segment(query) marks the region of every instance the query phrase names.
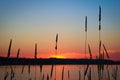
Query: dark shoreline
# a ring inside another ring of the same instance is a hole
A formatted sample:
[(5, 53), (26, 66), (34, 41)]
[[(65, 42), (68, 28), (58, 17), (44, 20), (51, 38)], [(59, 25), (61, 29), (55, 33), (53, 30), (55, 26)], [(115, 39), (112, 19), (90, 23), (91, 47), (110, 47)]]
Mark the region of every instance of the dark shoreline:
[(112, 65), (120, 65), (120, 61), (105, 60), (101, 60), (91, 59), (93, 60), (87, 59), (62, 59), (50, 58), (46, 59), (48, 58), (41, 58), (34, 60), (36, 59), (26, 58), (17, 58), (19, 59), (15, 58), (6, 58), (0, 57), (0, 63), (1, 67), (3, 65), (84, 65), (88, 64), (93, 65), (102, 64), (109, 65), (107, 64)]

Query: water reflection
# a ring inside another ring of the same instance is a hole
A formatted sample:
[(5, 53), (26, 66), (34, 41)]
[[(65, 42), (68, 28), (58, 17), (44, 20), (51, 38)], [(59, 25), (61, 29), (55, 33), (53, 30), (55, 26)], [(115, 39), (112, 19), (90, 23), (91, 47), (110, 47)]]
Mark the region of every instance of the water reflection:
[[(110, 66), (105, 65), (103, 70), (101, 70), (100, 74), (98, 71), (98, 65), (89, 65), (89, 67), (86, 73), (86, 75), (84, 74), (87, 66), (85, 65), (41, 65), (43, 66), (36, 65), (38, 66), (31, 65), (27, 66), (29, 65), (22, 66), (24, 65), (18, 65), (16, 66), (0, 66), (0, 79), (3, 80), (55, 80), (55, 76), (56, 76), (56, 80), (120, 80), (120, 66), (118, 65), (108, 65)], [(56, 68), (56, 75), (55, 72), (55, 66)], [(10, 70), (13, 69), (13, 72)], [(36, 70), (35, 72), (35, 68), (36, 66)]]

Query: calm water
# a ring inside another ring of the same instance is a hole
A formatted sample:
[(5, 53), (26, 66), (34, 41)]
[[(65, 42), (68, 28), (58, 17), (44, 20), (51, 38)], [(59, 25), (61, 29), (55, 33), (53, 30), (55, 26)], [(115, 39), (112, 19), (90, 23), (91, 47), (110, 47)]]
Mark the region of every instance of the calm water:
[[(27, 65), (24, 66), (24, 68), (23, 73), (21, 73), (22, 71), (22, 66), (23, 68), (22, 64), (21, 66), (12, 66), (13, 71), (15, 74), (11, 79), (11, 67), (9, 66), (0, 66), (0, 80), (4, 80), (4, 78), (7, 72), (8, 74), (7, 79), (5, 80), (12, 80), (10, 79), (15, 80), (35, 80), (36, 77), (36, 80), (43, 80), (41, 79), (47, 80), (47, 75), (49, 79), (50, 80), (54, 80), (55, 78), (56, 75), (56, 80), (62, 80), (62, 72), (63, 74), (63, 80), (84, 80), (84, 73), (86, 69), (87, 66), (85, 65), (54, 65), (53, 67), (53, 71), (50, 70), (52, 70), (52, 65), (42, 65), (42, 68), (39, 67), (41, 66), (36, 65), (38, 66), (35, 66), (31, 65), (30, 67)], [(112, 75), (117, 74), (117, 80), (120, 80), (120, 66), (118, 65), (117, 64), (118, 69), (116, 72), (116, 65), (110, 65), (107, 67), (108, 66), (104, 66), (104, 70), (101, 70), (101, 80), (108, 80), (110, 77), (110, 80), (114, 80)], [(85, 80), (88, 80), (88, 76), (90, 75), (90, 68), (91, 70), (91, 76), (92, 80), (99, 80), (98, 77), (98, 66), (96, 65), (90, 65), (87, 71), (87, 73), (85, 77)], [(52, 71), (52, 76), (51, 78), (51, 73)], [(63, 69), (64, 66), (64, 71)], [(44, 75), (44, 79), (43, 77)]]

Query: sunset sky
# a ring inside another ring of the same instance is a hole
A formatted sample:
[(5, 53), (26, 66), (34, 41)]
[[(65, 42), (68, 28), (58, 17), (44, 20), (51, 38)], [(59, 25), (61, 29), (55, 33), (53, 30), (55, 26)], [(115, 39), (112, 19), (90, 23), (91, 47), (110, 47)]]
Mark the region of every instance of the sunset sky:
[[(85, 16), (89, 17), (88, 18), (88, 41), (87, 41), (90, 45), (93, 56), (97, 56), (98, 54), (98, 48), (99, 34), (98, 21), (99, 15), (98, 17), (99, 11), (99, 5), (101, 5), (102, 11), (102, 24), (101, 35), (102, 43), (104, 43), (109, 53), (111, 59), (114, 60), (120, 60), (120, 0), (0, 0), (0, 56), (7, 56), (7, 54), (9, 43), (11, 38), (13, 41), (11, 49), (11, 57), (16, 57), (17, 51), (19, 47), (20, 49), (20, 57), (31, 58), (35, 57), (34, 56), (34, 51), (35, 43), (37, 43), (38, 49), (38, 53), (37, 57), (40, 58), (49, 58), (55, 56), (55, 40), (57, 32), (58, 34), (58, 52), (57, 54), (62, 56), (65, 58), (84, 58), (85, 52), (84, 54), (85, 46), (85, 21)], [(88, 47), (87, 50), (87, 55), (89, 55), (88, 51)]]

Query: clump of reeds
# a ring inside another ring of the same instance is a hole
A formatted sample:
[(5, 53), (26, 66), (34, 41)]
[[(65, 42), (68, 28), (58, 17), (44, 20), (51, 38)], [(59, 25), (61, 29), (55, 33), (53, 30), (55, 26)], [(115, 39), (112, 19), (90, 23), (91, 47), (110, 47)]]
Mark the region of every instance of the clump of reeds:
[(117, 80), (118, 74), (118, 66), (115, 66), (117, 67), (113, 69), (112, 76), (114, 80)]

